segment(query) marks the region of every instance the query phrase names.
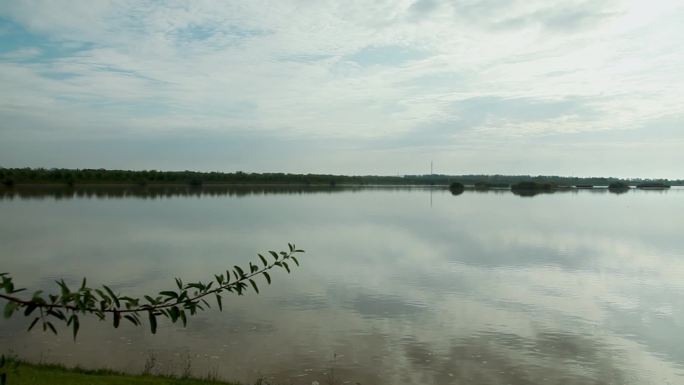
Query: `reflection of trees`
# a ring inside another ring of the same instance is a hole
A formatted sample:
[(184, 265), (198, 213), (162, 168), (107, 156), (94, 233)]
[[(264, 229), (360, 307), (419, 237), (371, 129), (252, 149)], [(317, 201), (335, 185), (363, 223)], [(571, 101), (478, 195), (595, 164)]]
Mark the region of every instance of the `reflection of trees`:
[[(0, 188), (0, 199), (38, 199), (53, 198), (58, 200), (62, 199), (85, 198), (126, 198), (157, 199), (184, 196), (201, 197), (213, 197), (222, 196), (239, 197), (255, 195), (285, 194), (290, 195), (315, 194), (331, 194), (343, 192), (356, 192), (372, 190), (412, 191), (417, 190), (448, 190), (454, 195), (460, 195), (466, 192), (473, 192), (485, 194), (506, 194), (511, 192), (517, 196), (526, 197), (532, 197), (542, 194), (569, 193), (581, 193), (602, 194), (609, 191), (616, 194), (621, 194), (629, 191), (629, 189), (608, 189), (604, 188), (584, 189), (552, 189), (548, 190), (506, 189), (501, 188), (485, 189), (477, 189), (469, 187), (448, 189), (442, 186), (435, 187), (413, 186), (338, 186), (321, 185), (317, 186), (257, 185), (209, 185), (199, 186), (177, 185), (76, 185), (72, 187), (60, 186), (42, 186), (38, 185), (9, 188)], [(667, 189), (646, 189), (642, 191), (652, 193), (666, 193)]]
[[(223, 196), (239, 197), (254, 195), (323, 193), (330, 194), (340, 192), (355, 192), (372, 187), (341, 187), (319, 186), (254, 186), (206, 185), (199, 187), (195, 187), (184, 185), (134, 186), (77, 186), (72, 188), (44, 186), (35, 186), (10, 189), (0, 189), (0, 199), (11, 199), (15, 198), (26, 199), (34, 198), (39, 199), (48, 198), (61, 199), (84, 198), (131, 198), (152, 199), (185, 196), (204, 197)], [(394, 189), (411, 189), (408, 187), (395, 187)], [(382, 187), (387, 189), (392, 187)]]
[(626, 193), (631, 189), (628, 187), (624, 188), (609, 188), (610, 193), (617, 194), (622, 194)]

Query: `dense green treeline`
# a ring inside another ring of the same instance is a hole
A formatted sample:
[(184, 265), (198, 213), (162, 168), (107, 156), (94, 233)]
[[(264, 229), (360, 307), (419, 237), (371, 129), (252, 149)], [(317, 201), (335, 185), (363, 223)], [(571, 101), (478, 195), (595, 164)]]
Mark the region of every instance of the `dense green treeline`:
[(626, 180), (617, 178), (595, 177), (584, 178), (578, 177), (512, 175), (464, 175), (454, 176), (448, 175), (356, 176), (321, 174), (259, 173), (231, 172), (164, 171), (150, 170), (140, 171), (92, 169), (0, 168), (0, 182), (8, 188), (16, 184), (64, 184), (68, 185), (81, 184), (188, 184), (192, 186), (198, 186), (206, 184), (286, 184), (309, 185), (327, 185), (334, 186), (338, 184), (355, 185), (446, 185), (456, 182), (468, 185), (503, 187), (523, 182), (547, 183), (559, 186), (591, 185), (604, 186), (619, 182), (635, 185), (646, 183), (661, 183), (669, 185), (684, 185), (684, 180), (648, 179), (634, 179)]

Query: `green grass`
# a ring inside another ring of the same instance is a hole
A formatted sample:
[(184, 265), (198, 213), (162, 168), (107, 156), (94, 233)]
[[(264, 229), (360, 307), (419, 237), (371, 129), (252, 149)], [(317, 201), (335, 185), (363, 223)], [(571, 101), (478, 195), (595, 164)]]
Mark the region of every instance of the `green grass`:
[(187, 379), (168, 376), (144, 375), (129, 375), (109, 370), (88, 370), (77, 368), (67, 368), (59, 365), (43, 364), (34, 364), (19, 362), (15, 373), (12, 369), (8, 374), (7, 385), (201, 385), (238, 385), (238, 383), (224, 382), (212, 380), (194, 379)]

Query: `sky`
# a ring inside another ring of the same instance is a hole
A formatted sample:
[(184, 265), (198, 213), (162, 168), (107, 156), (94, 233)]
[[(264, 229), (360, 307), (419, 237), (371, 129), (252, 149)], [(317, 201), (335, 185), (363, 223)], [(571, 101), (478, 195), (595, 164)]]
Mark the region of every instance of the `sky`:
[(510, 174), (684, 178), (684, 2), (677, 0), (555, 0), (247, 1), (25, 1), (0, 1), (0, 167), (49, 167), (316, 173), (379, 175), (428, 174), (433, 161), (435, 174)]

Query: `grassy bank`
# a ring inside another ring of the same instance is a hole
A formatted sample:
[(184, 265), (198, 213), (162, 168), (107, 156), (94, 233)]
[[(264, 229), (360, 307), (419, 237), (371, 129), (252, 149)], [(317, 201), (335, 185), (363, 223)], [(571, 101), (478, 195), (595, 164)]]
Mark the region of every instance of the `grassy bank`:
[(225, 382), (208, 379), (190, 379), (167, 376), (143, 375), (130, 375), (108, 370), (88, 370), (77, 368), (67, 368), (59, 365), (41, 364), (34, 364), (19, 362), (16, 368), (16, 372), (12, 371), (8, 373), (7, 385), (201, 385), (238, 385), (238, 383)]

